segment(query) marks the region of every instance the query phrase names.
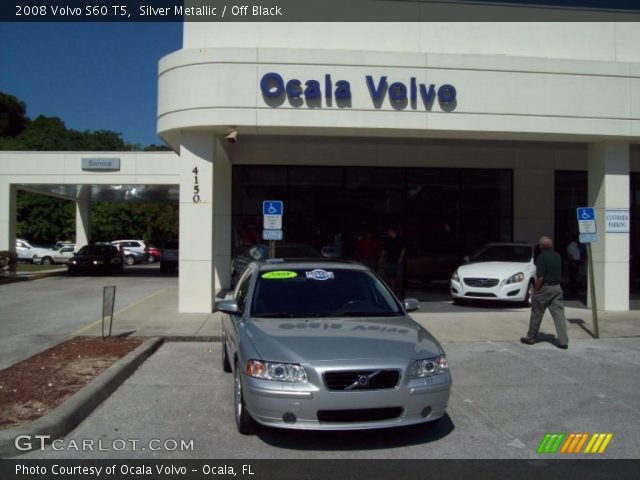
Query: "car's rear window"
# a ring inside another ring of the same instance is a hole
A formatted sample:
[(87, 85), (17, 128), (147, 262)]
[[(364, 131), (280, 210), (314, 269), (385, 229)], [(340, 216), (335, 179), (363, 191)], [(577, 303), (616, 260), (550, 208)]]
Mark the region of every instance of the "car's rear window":
[(179, 249), (179, 241), (177, 240), (170, 240), (166, 242), (164, 246), (165, 249), (170, 249), (175, 250)]
[(403, 314), (401, 308), (388, 289), (378, 278), (369, 272), (359, 270), (323, 268), (292, 269), (284, 268), (280, 270), (272, 270), (259, 272), (252, 304), (251, 315), (255, 317), (275, 318), (290, 317), (382, 316), (393, 316)]
[(117, 248), (111, 245), (87, 245), (78, 250), (78, 255), (101, 255), (114, 254), (118, 254)]

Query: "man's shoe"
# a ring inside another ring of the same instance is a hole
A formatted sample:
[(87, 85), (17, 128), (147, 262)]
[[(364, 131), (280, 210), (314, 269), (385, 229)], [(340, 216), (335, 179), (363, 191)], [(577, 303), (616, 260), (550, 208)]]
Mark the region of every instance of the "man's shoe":
[(566, 349), (564, 350), (568, 349), (568, 344), (563, 344), (565, 345), (558, 345), (558, 348), (562, 349)]
[(521, 337), (521, 343), (529, 345), (533, 345), (536, 343), (534, 338), (528, 337)]

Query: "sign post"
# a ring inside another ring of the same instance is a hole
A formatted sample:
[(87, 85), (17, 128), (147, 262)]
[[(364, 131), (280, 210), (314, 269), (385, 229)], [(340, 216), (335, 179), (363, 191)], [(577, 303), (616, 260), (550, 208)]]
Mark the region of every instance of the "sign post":
[(269, 240), (269, 254), (270, 258), (275, 258), (275, 241), (282, 240), (283, 236), (282, 228), (283, 202), (278, 200), (265, 200), (263, 203), (263, 240)]
[(595, 217), (595, 209), (592, 207), (582, 207), (577, 209), (577, 215), (580, 237), (580, 243), (587, 243), (589, 284), (591, 300), (593, 325), (594, 325), (594, 337), (599, 339), (599, 331), (596, 300), (592, 250), (591, 244), (597, 242), (597, 233)]

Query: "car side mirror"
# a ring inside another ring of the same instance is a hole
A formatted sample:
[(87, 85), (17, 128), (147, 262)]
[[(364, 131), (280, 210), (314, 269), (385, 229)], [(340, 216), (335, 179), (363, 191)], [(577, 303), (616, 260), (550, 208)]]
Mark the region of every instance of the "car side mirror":
[(420, 308), (420, 303), (417, 299), (411, 298), (407, 298), (403, 300), (404, 306), (404, 307), (407, 312), (411, 312), (416, 311)]
[(216, 305), (216, 310), (225, 313), (235, 315), (240, 314), (242, 311), (236, 300), (223, 300), (216, 302), (215, 307)]

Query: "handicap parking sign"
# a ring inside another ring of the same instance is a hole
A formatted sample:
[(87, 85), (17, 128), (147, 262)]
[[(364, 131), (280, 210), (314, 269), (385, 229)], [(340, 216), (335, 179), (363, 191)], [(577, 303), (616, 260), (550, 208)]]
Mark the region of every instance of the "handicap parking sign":
[(577, 212), (578, 220), (580, 221), (584, 221), (595, 220), (595, 209), (592, 207), (580, 207), (582, 208), (577, 208)]
[(592, 207), (581, 207), (576, 209), (577, 213), (577, 217), (579, 230), (579, 233), (583, 235), (588, 234), (595, 234), (596, 230), (595, 209)]
[(283, 202), (274, 200), (267, 200), (263, 202), (263, 215), (277, 215), (279, 216), (283, 215)]

